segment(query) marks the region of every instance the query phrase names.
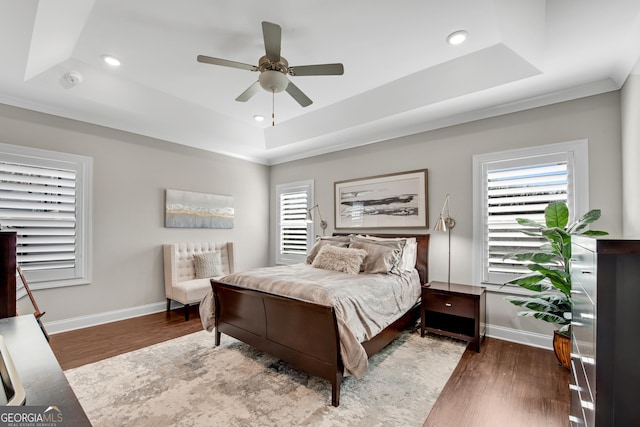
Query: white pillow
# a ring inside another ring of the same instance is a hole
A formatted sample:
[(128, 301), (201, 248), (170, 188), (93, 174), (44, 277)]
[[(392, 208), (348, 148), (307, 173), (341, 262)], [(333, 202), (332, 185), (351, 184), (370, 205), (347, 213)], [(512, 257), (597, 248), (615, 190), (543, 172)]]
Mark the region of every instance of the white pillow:
[(402, 258), (400, 265), (400, 271), (411, 271), (415, 269), (416, 262), (417, 258), (417, 242), (416, 238), (407, 238), (405, 246), (403, 251)]

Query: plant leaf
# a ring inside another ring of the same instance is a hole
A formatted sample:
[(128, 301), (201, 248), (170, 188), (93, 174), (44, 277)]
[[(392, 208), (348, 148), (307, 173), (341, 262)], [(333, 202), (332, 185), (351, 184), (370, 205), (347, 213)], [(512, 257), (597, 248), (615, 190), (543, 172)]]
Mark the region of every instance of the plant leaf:
[(537, 222), (534, 221), (526, 218), (516, 218), (516, 220), (520, 225), (534, 228), (539, 229), (543, 228), (543, 226)]
[(520, 277), (507, 282), (507, 284), (514, 284), (529, 290), (539, 292), (544, 289), (540, 282), (544, 279), (543, 275), (536, 274), (532, 275), (524, 276)]
[(567, 205), (561, 201), (551, 202), (546, 208), (545, 211), (545, 220), (547, 228), (559, 228), (563, 229), (568, 225), (569, 211)]
[(529, 261), (540, 264), (544, 264), (559, 260), (558, 257), (555, 253), (531, 252), (521, 253), (513, 254), (506, 257), (512, 259), (519, 261)]
[(582, 235), (591, 236), (601, 236), (608, 235), (609, 233), (604, 231), (592, 230), (588, 230), (580, 234)]
[(564, 270), (555, 268), (551, 268), (538, 264), (531, 264), (527, 266), (529, 270), (537, 272), (541, 274), (550, 281), (553, 286), (564, 294), (569, 295), (571, 288), (570, 281), (570, 275), (565, 272)]
[(534, 317), (541, 320), (551, 323), (561, 324), (565, 325), (571, 323), (563, 317), (551, 313), (533, 312), (524, 312), (527, 314), (521, 314), (522, 312), (517, 314), (523, 317)]
[(600, 218), (601, 214), (601, 210), (597, 209), (593, 209), (586, 213), (573, 224), (569, 228), (569, 232), (576, 233), (582, 230), (595, 221)]

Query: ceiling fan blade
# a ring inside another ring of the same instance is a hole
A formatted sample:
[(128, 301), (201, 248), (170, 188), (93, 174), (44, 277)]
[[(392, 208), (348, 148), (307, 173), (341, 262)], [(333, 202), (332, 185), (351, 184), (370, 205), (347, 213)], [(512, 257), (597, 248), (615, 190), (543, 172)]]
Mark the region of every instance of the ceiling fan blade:
[(306, 107), (312, 104), (312, 100), (307, 97), (301, 90), (290, 81), (289, 82), (285, 92), (289, 93), (302, 107)]
[(254, 83), (236, 98), (235, 100), (241, 102), (245, 102), (247, 101), (260, 90), (261, 86), (260, 87), (259, 81), (257, 81)]
[(341, 75), (344, 73), (344, 69), (343, 64), (339, 63), (333, 64), (323, 64), (300, 66), (295, 66), (289, 67), (289, 74), (293, 76), (325, 75)]
[(257, 71), (258, 69), (256, 66), (248, 64), (233, 61), (202, 55), (198, 55), (197, 60), (198, 62), (216, 65), (229, 67), (242, 69), (252, 71)]
[(281, 45), (281, 28), (279, 25), (264, 21), (262, 23), (263, 34), (266, 56), (270, 61), (275, 62), (280, 61)]

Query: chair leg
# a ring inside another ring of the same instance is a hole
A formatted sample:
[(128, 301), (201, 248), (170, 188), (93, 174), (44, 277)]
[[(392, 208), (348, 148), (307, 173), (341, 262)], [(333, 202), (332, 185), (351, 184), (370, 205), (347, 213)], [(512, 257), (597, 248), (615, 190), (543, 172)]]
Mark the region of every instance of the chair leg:
[(170, 311), (171, 303), (171, 299), (167, 298), (167, 303), (166, 310), (168, 314)]
[(189, 319), (189, 306), (190, 305), (186, 304), (184, 306), (184, 313), (185, 321), (188, 321)]

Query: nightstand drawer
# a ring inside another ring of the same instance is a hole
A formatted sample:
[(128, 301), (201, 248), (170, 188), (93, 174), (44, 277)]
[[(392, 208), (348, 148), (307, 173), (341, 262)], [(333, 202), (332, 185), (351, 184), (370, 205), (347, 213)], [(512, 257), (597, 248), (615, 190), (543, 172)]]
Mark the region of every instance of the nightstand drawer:
[(471, 318), (475, 318), (475, 306), (476, 306), (474, 298), (464, 296), (440, 293), (440, 292), (427, 290), (424, 295), (425, 299), (424, 304), (426, 310), (436, 312)]

